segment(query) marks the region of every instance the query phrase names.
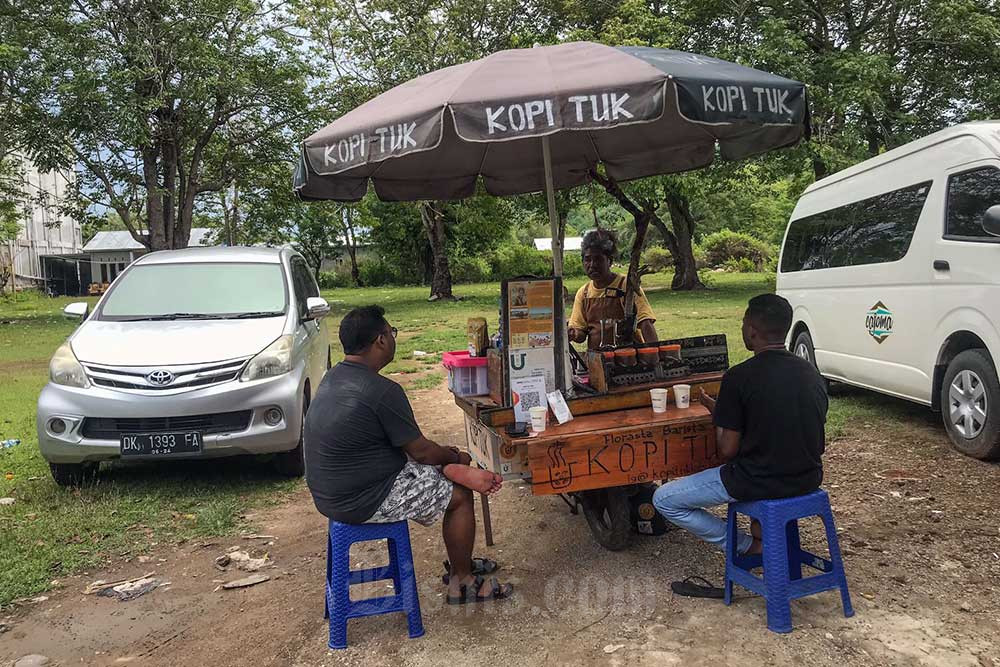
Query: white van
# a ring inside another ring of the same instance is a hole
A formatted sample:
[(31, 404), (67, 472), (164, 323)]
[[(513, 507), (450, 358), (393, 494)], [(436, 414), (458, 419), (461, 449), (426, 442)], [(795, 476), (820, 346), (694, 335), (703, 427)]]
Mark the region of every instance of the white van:
[(1000, 359), (1000, 205), (1000, 121), (960, 124), (893, 150), (816, 182), (805, 191), (791, 216), (780, 258), (776, 290), (794, 306), (794, 320), (787, 345), (795, 353), (814, 362), (824, 377), (917, 402), (940, 412), (955, 448), (981, 460), (1000, 458), (1000, 385), (996, 366)]

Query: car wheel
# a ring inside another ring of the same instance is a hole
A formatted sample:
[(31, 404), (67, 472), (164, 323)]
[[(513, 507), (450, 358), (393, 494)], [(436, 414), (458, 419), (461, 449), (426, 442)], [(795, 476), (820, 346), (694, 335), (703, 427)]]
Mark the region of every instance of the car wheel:
[(300, 477), (304, 475), (305, 471), (304, 448), (304, 430), (305, 418), (308, 407), (308, 400), (305, 400), (300, 421), (300, 433), (297, 445), (294, 449), (275, 455), (274, 462), (275, 468), (281, 475), (289, 477)]
[(98, 464), (94, 463), (72, 464), (49, 463), (51, 474), (57, 485), (66, 487), (71, 486), (81, 486), (93, 482), (96, 477), (98, 469)]
[(580, 496), (585, 517), (596, 541), (602, 546), (611, 551), (618, 551), (627, 548), (632, 540), (629, 497), (628, 490), (622, 487), (583, 491)]
[(958, 451), (977, 459), (990, 460), (1000, 458), (1000, 385), (996, 370), (989, 356), (984, 350), (974, 349), (959, 353), (948, 366), (941, 389), (941, 401), (943, 420), (951, 442)]

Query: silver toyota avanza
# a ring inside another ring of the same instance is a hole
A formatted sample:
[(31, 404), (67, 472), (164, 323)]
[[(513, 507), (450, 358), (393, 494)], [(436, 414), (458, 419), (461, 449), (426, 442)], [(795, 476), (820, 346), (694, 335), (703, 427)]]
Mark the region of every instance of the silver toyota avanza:
[(50, 363), (50, 381), (40, 394), (36, 413), (39, 448), (58, 484), (75, 485), (94, 475), (101, 460), (197, 458), (273, 453), (277, 470), (292, 477), (303, 474), (302, 426), (311, 396), (329, 365), (329, 336), (320, 321), (330, 310), (302, 256), (289, 249), (243, 248), (232, 247), (160, 251), (143, 256), (122, 272), (90, 314), (86, 302), (67, 305), (64, 314), (84, 321), (56, 351)]

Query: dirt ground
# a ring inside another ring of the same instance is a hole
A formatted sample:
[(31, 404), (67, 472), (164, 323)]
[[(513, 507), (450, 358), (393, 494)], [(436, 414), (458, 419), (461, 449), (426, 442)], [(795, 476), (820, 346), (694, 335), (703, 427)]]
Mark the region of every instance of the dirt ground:
[[(325, 525), (304, 489), (292, 502), (252, 517), (262, 534), (274, 535), (273, 545), (227, 537), (161, 550), (150, 562), (122, 562), (66, 580), (43, 601), (22, 607), (0, 622), (9, 627), (0, 637), (0, 666), (31, 653), (45, 654), (56, 665), (275, 666), (483, 664), (690, 665), (875, 665), (1000, 666), (1000, 523), (996, 512), (1000, 466), (971, 460), (951, 451), (935, 416), (916, 409), (904, 428), (862, 423), (827, 448), (825, 485), (833, 500), (856, 616), (845, 620), (835, 591), (793, 602), (794, 633), (779, 636), (766, 630), (763, 600), (743, 592), (729, 609), (720, 601), (677, 598), (669, 590), (670, 580), (696, 574), (721, 582), (722, 556), (677, 530), (659, 538), (640, 537), (627, 552), (610, 553), (593, 542), (582, 516), (573, 516), (558, 497), (533, 497), (527, 488), (509, 483), (492, 502), (496, 546), (477, 546), (477, 553), (501, 561), (503, 578), (516, 584), (516, 597), (501, 604), (454, 609), (443, 604), (440, 578), (443, 549), (438, 528), (411, 527), (426, 635), (409, 641), (402, 614), (350, 621), (348, 651), (329, 651), (323, 612)], [(219, 583), (242, 575), (216, 571), (213, 558), (236, 544), (263, 546), (273, 559), (270, 581), (243, 590), (215, 590)], [(443, 387), (421, 394), (413, 404), (428, 436), (444, 444), (463, 445), (462, 414)], [(170, 584), (128, 603), (81, 593), (89, 582), (135, 577), (151, 570)], [(379, 563), (375, 544), (354, 554), (355, 565)], [(803, 538), (808, 547), (819, 533), (807, 525)]]

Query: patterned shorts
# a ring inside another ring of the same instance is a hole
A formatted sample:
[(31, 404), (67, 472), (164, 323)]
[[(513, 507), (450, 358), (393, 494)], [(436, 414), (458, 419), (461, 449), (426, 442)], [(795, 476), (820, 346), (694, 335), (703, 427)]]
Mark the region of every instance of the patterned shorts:
[(410, 519), (427, 527), (443, 516), (452, 498), (453, 483), (445, 477), (438, 467), (408, 461), (398, 475), (388, 495), (374, 514), (366, 523), (388, 523)]

